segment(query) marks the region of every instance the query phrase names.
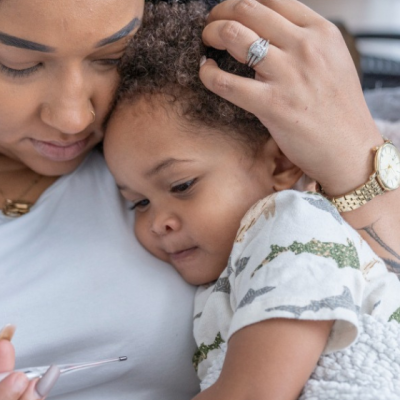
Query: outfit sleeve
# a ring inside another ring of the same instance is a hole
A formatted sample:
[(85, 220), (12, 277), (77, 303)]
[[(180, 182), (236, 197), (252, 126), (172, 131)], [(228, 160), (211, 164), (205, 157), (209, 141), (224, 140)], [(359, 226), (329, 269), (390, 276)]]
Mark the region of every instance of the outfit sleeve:
[(358, 331), (358, 315), (361, 308), (365, 286), (365, 280), (360, 270), (360, 257), (357, 247), (361, 240), (360, 236), (348, 226), (337, 211), (328, 201), (318, 194), (287, 191), (270, 196), (256, 204), (244, 217), (234, 245), (228, 269), (230, 283), (232, 288), (231, 301), (233, 316), (228, 337), (245, 326), (272, 318), (285, 318), (305, 320), (335, 320), (334, 324), (325, 352), (335, 351), (347, 347), (356, 339)]

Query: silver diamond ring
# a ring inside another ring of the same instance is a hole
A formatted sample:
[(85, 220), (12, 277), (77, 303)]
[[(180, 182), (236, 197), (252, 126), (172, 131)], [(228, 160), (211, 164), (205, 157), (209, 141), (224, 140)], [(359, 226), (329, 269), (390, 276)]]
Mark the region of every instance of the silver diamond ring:
[(251, 45), (248, 51), (247, 58), (246, 62), (249, 67), (253, 67), (266, 57), (269, 47), (269, 40), (263, 39), (264, 38), (259, 38)]

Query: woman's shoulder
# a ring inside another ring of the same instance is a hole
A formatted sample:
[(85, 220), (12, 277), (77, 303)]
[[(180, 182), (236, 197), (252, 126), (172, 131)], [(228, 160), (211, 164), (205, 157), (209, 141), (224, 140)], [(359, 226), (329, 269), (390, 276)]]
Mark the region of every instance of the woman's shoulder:
[[(103, 155), (99, 150), (95, 149), (90, 152), (80, 166), (76, 170), (60, 179), (58, 183), (61, 187), (68, 188), (68, 190), (79, 187), (82, 193), (105, 191), (108, 195), (113, 192), (117, 193), (118, 191), (114, 180), (107, 166)], [(55, 186), (58, 186), (56, 181)]]
[(106, 164), (103, 154), (99, 150), (95, 149), (90, 152), (82, 163), (72, 175), (82, 176), (86, 176), (86, 175), (94, 177), (104, 177), (108, 176), (112, 179), (111, 175)]

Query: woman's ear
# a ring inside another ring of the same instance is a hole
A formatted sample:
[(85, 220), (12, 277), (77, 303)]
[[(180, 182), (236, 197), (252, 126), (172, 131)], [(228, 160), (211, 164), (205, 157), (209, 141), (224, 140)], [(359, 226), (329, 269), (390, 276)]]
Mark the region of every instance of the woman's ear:
[(272, 178), (274, 191), (280, 191), (288, 189), (291, 189), (300, 178), (303, 175), (303, 171), (294, 164), (285, 156), (277, 145), (273, 138), (270, 138), (266, 145), (267, 149), (268, 155), (273, 162), (271, 166), (272, 168)]

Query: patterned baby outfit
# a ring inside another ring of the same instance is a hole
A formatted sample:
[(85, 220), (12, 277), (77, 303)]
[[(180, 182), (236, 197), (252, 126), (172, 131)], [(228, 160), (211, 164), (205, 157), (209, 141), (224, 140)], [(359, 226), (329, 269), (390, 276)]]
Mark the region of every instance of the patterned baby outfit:
[(216, 282), (207, 287), (199, 287), (195, 300), (194, 323), (194, 334), (198, 347), (193, 359), (199, 378), (204, 380), (213, 364), (225, 349), (229, 339), (235, 332), (248, 325), (272, 318), (285, 318), (307, 320), (335, 320), (324, 354), (344, 349), (356, 340), (359, 329), (359, 315), (366, 314), (386, 320), (399, 317), (400, 297), (400, 283), (396, 275), (388, 271), (384, 263), (354, 229), (344, 221), (334, 206), (321, 195), (313, 193), (302, 193), (290, 190), (274, 194), (260, 201), (251, 208), (242, 220), (227, 267)]

